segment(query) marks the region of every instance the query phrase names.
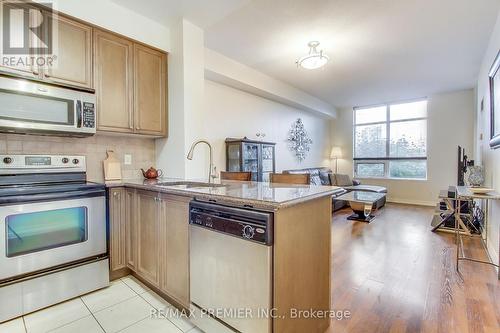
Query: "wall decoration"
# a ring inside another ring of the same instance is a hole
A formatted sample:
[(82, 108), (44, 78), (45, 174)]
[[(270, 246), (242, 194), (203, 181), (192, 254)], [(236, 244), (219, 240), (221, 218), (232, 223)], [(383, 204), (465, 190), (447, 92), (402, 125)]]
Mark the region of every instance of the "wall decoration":
[(491, 128), (490, 147), (494, 149), (500, 148), (500, 70), (500, 52), (499, 52), (493, 64), (489, 73), (490, 93), (490, 110), (491, 114), (490, 121), (491, 122), (490, 127)]
[(289, 148), (295, 155), (299, 162), (302, 162), (305, 158), (307, 153), (310, 149), (310, 147), (313, 142), (307, 133), (300, 117), (292, 125), (292, 127), (289, 132), (287, 141), (288, 141)]

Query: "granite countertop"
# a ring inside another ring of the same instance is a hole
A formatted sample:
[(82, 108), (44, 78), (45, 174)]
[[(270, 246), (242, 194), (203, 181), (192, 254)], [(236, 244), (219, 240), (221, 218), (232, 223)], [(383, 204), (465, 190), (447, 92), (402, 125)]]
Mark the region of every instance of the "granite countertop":
[(303, 202), (326, 196), (330, 196), (343, 191), (341, 187), (331, 186), (301, 185), (287, 184), (273, 184), (266, 182), (222, 181), (218, 187), (187, 187), (183, 185), (175, 185), (165, 186), (158, 183), (171, 182), (195, 182), (200, 180), (189, 180), (166, 178), (155, 180), (133, 179), (127, 179), (116, 181), (107, 181), (106, 186), (110, 188), (115, 187), (128, 187), (165, 193), (192, 197), (201, 200), (214, 200), (218, 202), (239, 206), (251, 206), (255, 208), (268, 209), (274, 210), (291, 206)]

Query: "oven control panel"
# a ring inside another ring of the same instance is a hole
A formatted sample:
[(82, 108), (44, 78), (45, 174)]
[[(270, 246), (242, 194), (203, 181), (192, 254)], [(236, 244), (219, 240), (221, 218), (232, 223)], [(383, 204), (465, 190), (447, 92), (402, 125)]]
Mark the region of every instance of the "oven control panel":
[(15, 173), (31, 173), (35, 170), (43, 170), (43, 172), (86, 172), (86, 163), (85, 156), (65, 155), (20, 155), (14, 154), (12, 155), (0, 155), (0, 174)]

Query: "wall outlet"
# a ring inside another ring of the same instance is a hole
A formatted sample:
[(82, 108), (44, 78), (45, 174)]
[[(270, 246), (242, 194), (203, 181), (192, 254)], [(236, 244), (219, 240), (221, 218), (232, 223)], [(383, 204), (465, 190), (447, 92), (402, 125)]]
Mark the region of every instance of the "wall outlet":
[(130, 154), (124, 154), (124, 164), (127, 165), (131, 165), (132, 163), (132, 155)]

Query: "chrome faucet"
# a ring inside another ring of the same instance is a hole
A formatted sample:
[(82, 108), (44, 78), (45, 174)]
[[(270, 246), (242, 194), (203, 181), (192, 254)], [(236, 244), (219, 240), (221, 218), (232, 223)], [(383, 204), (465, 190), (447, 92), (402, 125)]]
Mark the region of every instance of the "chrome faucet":
[(217, 178), (215, 167), (213, 164), (213, 149), (210, 143), (206, 140), (198, 140), (193, 143), (188, 153), (187, 158), (188, 160), (192, 160), (195, 147), (199, 144), (201, 143), (205, 143), (209, 148), (209, 160), (210, 158), (209, 167), (209, 175), (208, 182), (211, 183)]

